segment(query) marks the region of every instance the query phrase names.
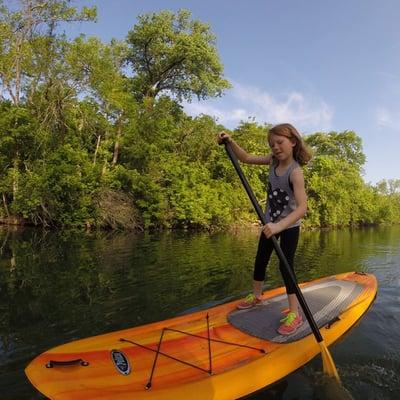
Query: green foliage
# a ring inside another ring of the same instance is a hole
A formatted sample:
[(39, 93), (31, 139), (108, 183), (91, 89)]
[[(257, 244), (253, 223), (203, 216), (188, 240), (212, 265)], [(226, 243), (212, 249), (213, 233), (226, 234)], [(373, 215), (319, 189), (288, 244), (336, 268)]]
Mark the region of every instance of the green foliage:
[(38, 135), (35, 134), (38, 129), (38, 123), (27, 108), (22, 106), (14, 106), (8, 101), (0, 103), (0, 158), (3, 170), (14, 163), (16, 159), (23, 162), (37, 158), (40, 154), (40, 143)]
[(93, 202), (93, 196), (98, 186), (98, 172), (91, 162), (86, 152), (74, 148), (68, 144), (64, 144), (47, 159), (46, 165), (42, 164), (41, 169), (45, 184), (43, 196), (43, 200), (47, 209), (53, 220), (63, 225), (73, 225), (82, 226), (93, 221), (95, 216), (95, 212)]
[[(375, 196), (377, 206), (376, 213), (376, 221), (379, 223), (400, 223), (400, 193), (398, 184), (399, 180), (395, 180), (381, 181), (373, 188)], [(383, 186), (385, 189), (382, 193), (382, 188)]]
[(179, 100), (186, 99), (190, 101), (193, 95), (200, 99), (222, 95), (223, 90), (229, 88), (230, 84), (222, 76), (223, 67), (220, 62), (215, 44), (215, 37), (210, 31), (210, 26), (199, 21), (190, 21), (191, 13), (186, 10), (181, 10), (175, 14), (169, 11), (163, 11), (140, 16), (138, 24), (129, 32), (127, 40), (129, 47), (127, 60), (135, 75), (132, 80), (133, 90), (138, 97), (144, 96), (155, 97), (162, 92), (168, 92), (176, 95)]
[[(94, 205), (94, 197), (99, 185), (98, 173), (89, 160), (86, 152), (72, 148), (68, 143), (61, 146), (45, 160), (40, 160), (32, 164), (32, 169), (23, 173), (19, 172), (18, 190), (15, 194), (10, 208), (16, 215), (20, 215), (33, 223), (47, 226), (51, 225), (68, 226), (84, 226), (95, 222), (96, 212)], [(10, 179), (16, 179), (13, 175)]]
[(181, 157), (177, 157), (171, 154), (166, 157), (162, 165), (162, 184), (165, 189), (167, 198), (170, 217), (169, 223), (175, 227), (204, 227), (208, 228), (230, 220), (230, 212), (234, 208), (237, 197), (229, 198), (224, 191), (230, 186), (212, 180), (208, 168), (200, 161), (189, 161)]
[(366, 158), (362, 150), (362, 142), (360, 137), (356, 135), (356, 133), (352, 131), (346, 131), (338, 133), (336, 132), (331, 132), (327, 134), (323, 133), (316, 133), (307, 137), (306, 141), (311, 147), (317, 155), (323, 155), (335, 157), (337, 159), (342, 160), (357, 167), (360, 171), (365, 162)]
[(6, 6), (0, 8), (0, 78), (3, 89), (17, 106), (25, 96), (29, 98), (40, 84), (53, 85), (55, 77), (64, 76), (61, 57), (66, 41), (63, 35), (57, 34), (58, 25), (67, 22), (95, 20), (96, 16), (96, 8), (84, 7), (81, 12), (69, 5), (70, 1), (62, 0), (49, 0), (45, 2), (38, 0), (19, 0), (16, 7), (7, 8)]
[[(215, 143), (217, 132), (226, 129), (209, 116), (190, 117), (183, 110), (180, 100), (204, 99), (221, 95), (231, 84), (224, 78), (214, 36), (208, 24), (192, 19), (189, 11), (183, 10), (176, 13), (165, 11), (140, 16), (124, 41), (112, 41), (107, 44), (94, 37), (69, 39), (55, 28), (61, 23), (96, 19), (96, 9), (84, 7), (80, 11), (63, 0), (22, 0), (12, 10), (2, 3), (0, 9), (0, 128), (0, 218), (22, 218), (31, 223), (47, 226), (98, 227), (117, 229), (149, 229), (182, 228), (213, 229), (257, 220), (252, 207), (223, 148)], [(304, 169), (308, 195), (308, 212), (303, 224), (309, 227), (341, 226), (400, 222), (400, 179), (383, 181), (374, 186), (363, 183), (362, 171), (365, 160), (360, 136), (351, 131), (312, 134), (305, 139), (314, 151), (314, 160)], [(230, 132), (249, 153), (265, 154), (269, 151), (266, 138), (270, 125), (260, 125), (250, 118)], [(268, 167), (242, 166), (260, 203), (264, 205)]]
[(360, 217), (360, 204), (362, 200), (360, 196), (363, 183), (361, 178), (356, 168), (343, 160), (330, 156), (323, 155), (316, 156), (306, 175), (306, 182), (307, 188), (311, 202), (314, 206), (309, 209), (310, 222), (316, 223), (321, 226), (341, 226), (356, 225), (363, 221)]

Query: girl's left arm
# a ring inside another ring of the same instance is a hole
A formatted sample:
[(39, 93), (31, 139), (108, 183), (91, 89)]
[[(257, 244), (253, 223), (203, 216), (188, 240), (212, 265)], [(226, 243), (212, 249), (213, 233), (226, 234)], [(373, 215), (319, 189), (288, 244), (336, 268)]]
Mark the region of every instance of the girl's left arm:
[(304, 178), (303, 172), (301, 168), (297, 168), (292, 171), (291, 176), (291, 181), (293, 186), (293, 190), (295, 198), (297, 204), (297, 208), (287, 216), (280, 221), (276, 223), (269, 223), (263, 227), (263, 231), (267, 238), (268, 238), (286, 229), (293, 224), (298, 220), (304, 216), (307, 210), (307, 197), (305, 189)]

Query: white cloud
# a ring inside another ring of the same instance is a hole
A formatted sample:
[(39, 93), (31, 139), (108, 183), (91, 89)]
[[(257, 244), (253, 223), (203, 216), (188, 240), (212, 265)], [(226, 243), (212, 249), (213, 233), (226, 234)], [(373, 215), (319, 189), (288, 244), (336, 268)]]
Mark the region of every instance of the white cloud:
[(184, 106), (185, 110), (191, 115), (196, 116), (202, 114), (210, 115), (216, 118), (218, 122), (226, 125), (237, 124), (241, 120), (247, 119), (249, 115), (247, 114), (246, 110), (238, 108), (234, 108), (230, 110), (226, 111), (205, 102), (195, 102), (191, 103), (185, 103)]
[(333, 112), (332, 108), (323, 101), (317, 99), (307, 98), (304, 94), (297, 92), (292, 92), (280, 97), (279, 99), (269, 93), (258, 88), (244, 85), (238, 83), (234, 83), (234, 88), (225, 96), (221, 100), (198, 103), (185, 104), (185, 108), (188, 113), (192, 115), (205, 114), (215, 116), (220, 123), (228, 127), (233, 128), (237, 126), (239, 122), (254, 117), (259, 124), (265, 122), (274, 124), (285, 122), (290, 122), (302, 130), (326, 130), (330, 128)]
[(393, 117), (393, 113), (387, 109), (382, 107), (379, 107), (376, 111), (376, 119), (377, 123), (380, 128), (396, 128), (396, 124), (394, 121), (399, 119)]

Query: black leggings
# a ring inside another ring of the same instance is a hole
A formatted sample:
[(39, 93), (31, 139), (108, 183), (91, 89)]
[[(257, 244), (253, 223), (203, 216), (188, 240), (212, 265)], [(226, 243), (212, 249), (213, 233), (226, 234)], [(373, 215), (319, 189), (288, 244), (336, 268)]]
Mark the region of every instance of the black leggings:
[[(265, 277), (266, 269), (268, 263), (274, 247), (271, 239), (267, 239), (263, 232), (261, 233), (258, 246), (254, 269), (253, 279), (257, 281), (264, 281)], [(280, 246), (294, 274), (294, 257), (298, 242), (300, 228), (298, 226), (284, 230), (275, 236), (280, 239)], [(280, 261), (279, 266), (287, 291), (287, 294), (291, 294), (295, 293), (295, 288), (283, 264)]]

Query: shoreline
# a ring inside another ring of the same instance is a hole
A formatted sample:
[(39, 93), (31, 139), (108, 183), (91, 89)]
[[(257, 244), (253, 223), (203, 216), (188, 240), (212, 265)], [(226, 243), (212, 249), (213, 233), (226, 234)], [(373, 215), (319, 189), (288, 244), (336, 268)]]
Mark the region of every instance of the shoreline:
[[(188, 227), (162, 228), (155, 229), (139, 227), (135, 229), (113, 228), (115, 229), (92, 225), (88, 223), (83, 226), (47, 226), (40, 224), (36, 224), (26, 220), (21, 217), (8, 217), (4, 218), (0, 218), (0, 228), (36, 228), (44, 230), (60, 232), (65, 231), (78, 231), (91, 233), (98, 232), (107, 232), (112, 233), (116, 232), (137, 233), (145, 233), (182, 232), (200, 233), (205, 232), (211, 233), (222, 232), (237, 233), (241, 231), (254, 230), (260, 230), (262, 226), (260, 222), (254, 222), (245, 221), (241, 223), (236, 223), (222, 227), (206, 227), (202, 228)], [(357, 229), (369, 227), (396, 226), (399, 223), (368, 223), (353, 225), (312, 226), (308, 226), (306, 223), (301, 225), (302, 231), (307, 232), (336, 230), (345, 228), (350, 229)]]

